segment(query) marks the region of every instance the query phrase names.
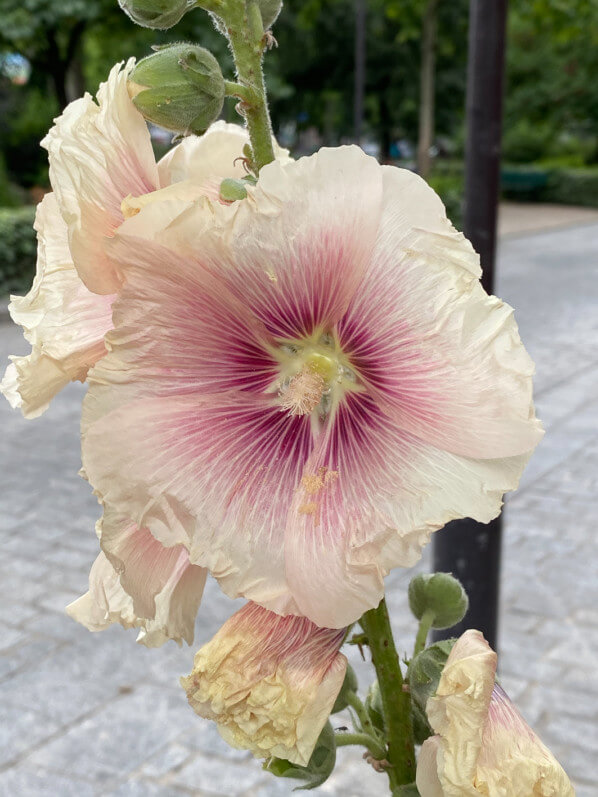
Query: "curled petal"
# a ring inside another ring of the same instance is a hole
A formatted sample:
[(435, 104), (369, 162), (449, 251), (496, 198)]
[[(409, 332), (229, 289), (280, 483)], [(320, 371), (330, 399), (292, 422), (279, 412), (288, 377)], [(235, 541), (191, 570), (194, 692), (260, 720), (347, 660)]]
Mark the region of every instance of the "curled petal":
[(38, 237), (38, 252), (36, 277), (28, 294), (23, 297), (13, 297), (9, 309), (15, 323), (22, 325), (26, 339), (33, 345), (31, 354), (21, 357), (13, 357), (0, 388), (14, 407), (18, 407), (27, 418), (37, 417), (44, 412), (52, 398), (69, 382), (75, 380), (85, 381), (89, 368), (106, 353), (103, 336), (112, 326), (111, 306), (114, 296), (99, 296), (90, 292), (81, 281), (74, 267), (68, 246), (67, 229), (59, 213), (54, 194), (47, 194), (38, 206), (35, 225)]
[(282, 617), (250, 603), (229, 619), (215, 637), (196, 654), (192, 673), (181, 681), (191, 706), (199, 715), (216, 721), (221, 735), (232, 746), (249, 750), (257, 757), (279, 757), (300, 765), (307, 765), (321, 731), (328, 718), (344, 679), (347, 661), (339, 651), (345, 631), (319, 628), (306, 619), (292, 616)]
[(118, 290), (121, 279), (104, 251), (104, 242), (122, 222), (121, 201), (129, 195), (137, 196), (158, 189), (158, 173), (145, 120), (130, 100), (126, 86), (127, 75), (134, 65), (134, 59), (130, 59), (123, 69), (120, 63), (111, 70), (108, 80), (98, 91), (96, 104), (89, 94), (69, 105), (41, 143), (49, 152), (50, 178), (55, 191), (61, 213), (67, 225), (72, 256), (76, 268), (87, 287), (95, 293), (110, 294)]
[(424, 743), (417, 773), (417, 785), (422, 797), (492, 795), (498, 797), (528, 797), (535, 794), (545, 797), (574, 797), (573, 787), (562, 768), (521, 716), (500, 686), (495, 683), (496, 657), (479, 631), (469, 630), (463, 634), (452, 649), (440, 678), (436, 694), (428, 702), (426, 709), (430, 723), (437, 735)]
[(404, 429), (428, 443), (461, 456), (488, 459), (516, 456), (532, 451), (544, 434), (533, 410), (532, 395), (533, 364), (522, 345), (511, 308), (495, 297), (487, 295), (479, 283), (479, 258), (468, 241), (449, 224), (438, 196), (418, 176), (397, 168), (384, 168), (384, 209), (376, 244), (368, 271), (339, 329), (343, 345), (379, 405)]
[[(163, 186), (182, 181), (189, 180), (204, 187), (207, 195), (218, 199), (220, 184), (223, 178), (228, 177), (242, 179), (248, 173), (243, 164), (245, 157), (243, 151), (244, 147), (249, 144), (249, 138), (246, 128), (220, 120), (211, 125), (203, 136), (189, 135), (163, 157), (158, 164), (160, 182)], [(277, 142), (273, 139), (275, 160), (286, 162), (290, 160), (288, 151), (278, 146)]]
[(161, 646), (167, 639), (174, 639), (180, 645), (183, 639), (191, 645), (194, 635), (194, 622), (204, 589), (207, 571), (190, 563), (187, 551), (183, 546), (164, 547), (145, 529), (139, 528), (130, 522), (111, 518), (108, 522), (109, 532), (100, 524), (102, 546), (108, 553), (102, 551), (92, 567), (89, 580), (89, 591), (67, 607), (68, 614), (92, 631), (102, 630), (117, 621), (126, 628), (141, 628), (137, 641), (149, 647)]

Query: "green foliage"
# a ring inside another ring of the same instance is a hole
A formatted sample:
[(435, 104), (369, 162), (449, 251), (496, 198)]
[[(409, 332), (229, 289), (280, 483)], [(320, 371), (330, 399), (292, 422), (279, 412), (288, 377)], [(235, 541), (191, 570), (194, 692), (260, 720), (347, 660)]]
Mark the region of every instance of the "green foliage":
[(0, 297), (15, 291), (19, 293), (28, 290), (35, 274), (36, 254), (36, 240), (33, 226), (35, 208), (29, 206), (15, 209), (0, 208)]
[[(430, 185), (439, 195), (445, 205), (448, 217), (456, 228), (461, 230), (463, 226), (463, 207), (464, 191), (463, 176), (459, 173), (447, 173), (437, 172), (435, 167), (435, 171), (427, 181)], [(460, 170), (462, 173), (462, 166)]]
[(541, 196), (542, 201), (566, 204), (579, 205), (591, 207), (598, 207), (598, 167), (581, 169), (555, 169), (549, 173), (546, 187)]
[(7, 172), (5, 159), (0, 151), (0, 208), (18, 207), (21, 203), (21, 198), (19, 190), (11, 182)]

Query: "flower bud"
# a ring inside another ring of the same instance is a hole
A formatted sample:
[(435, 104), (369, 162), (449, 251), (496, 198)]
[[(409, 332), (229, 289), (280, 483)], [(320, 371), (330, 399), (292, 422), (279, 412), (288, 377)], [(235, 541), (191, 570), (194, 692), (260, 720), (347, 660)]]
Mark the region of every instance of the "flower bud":
[(224, 80), (218, 63), (212, 54), (203, 48), (192, 44), (178, 44), (158, 49), (156, 53), (141, 60), (130, 75), (127, 87), (133, 103), (146, 119), (169, 130), (186, 135), (190, 133), (201, 135), (220, 114), (224, 99)]
[(432, 574), (420, 574), (411, 580), (408, 591), (409, 603), (412, 612), (419, 621), (426, 611), (433, 613), (432, 627), (439, 629), (449, 628), (460, 622), (466, 614), (469, 604), (468, 597), (460, 582), (449, 573), (436, 573)]
[(350, 664), (347, 664), (347, 667), (344, 680), (342, 686), (331, 711), (331, 715), (337, 713), (345, 709), (349, 704), (347, 697), (348, 692), (356, 693), (358, 688), (358, 682), (356, 674)]
[(264, 765), (264, 769), (279, 777), (292, 778), (302, 781), (301, 789), (310, 790), (323, 784), (333, 771), (336, 761), (336, 748), (334, 732), (329, 721), (323, 728), (317, 741), (313, 752), (306, 766), (299, 766), (284, 759), (274, 758), (269, 759)]
[(260, 9), (264, 30), (268, 30), (275, 22), (282, 8), (282, 0), (258, 0), (258, 4)]
[(119, 0), (120, 7), (135, 23), (143, 27), (162, 30), (170, 28), (179, 22), (186, 12), (196, 4), (191, 0)]

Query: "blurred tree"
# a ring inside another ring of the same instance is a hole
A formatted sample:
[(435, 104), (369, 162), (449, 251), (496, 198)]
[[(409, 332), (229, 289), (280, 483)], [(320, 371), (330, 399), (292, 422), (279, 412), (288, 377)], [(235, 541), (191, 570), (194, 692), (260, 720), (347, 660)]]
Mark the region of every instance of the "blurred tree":
[(83, 35), (99, 21), (105, 24), (110, 18), (115, 36), (114, 24), (119, 27), (123, 16), (115, 0), (22, 0), (18, 4), (11, 0), (0, 0), (0, 47), (12, 49), (27, 57), (34, 70), (50, 77), (58, 103), (61, 108), (83, 92), (84, 84), (81, 58)]

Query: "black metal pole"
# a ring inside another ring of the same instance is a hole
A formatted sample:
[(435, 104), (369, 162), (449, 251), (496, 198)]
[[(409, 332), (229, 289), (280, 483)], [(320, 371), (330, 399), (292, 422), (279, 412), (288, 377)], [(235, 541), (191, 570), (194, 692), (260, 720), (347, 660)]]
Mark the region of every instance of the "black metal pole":
[(355, 0), (355, 49), (354, 62), (355, 66), (354, 83), (354, 139), (356, 143), (360, 144), (362, 136), (364, 103), (365, 83), (366, 37), (366, 0)]
[[(470, 0), (468, 64), (466, 112), (467, 126), (465, 165), (465, 215), (464, 232), (480, 255), (483, 271), (482, 284), (489, 293), (493, 291), (500, 168), (500, 152), (506, 24), (508, 0)], [(476, 628), (483, 632), (490, 645), (496, 649), (497, 636), (502, 525), (500, 516), (489, 524), (483, 524), (467, 519), (452, 522), (435, 535), (433, 565), (435, 571), (451, 572), (461, 580), (470, 597), (470, 609), (460, 625), (446, 631), (435, 632), (434, 639), (458, 635), (467, 628)]]

